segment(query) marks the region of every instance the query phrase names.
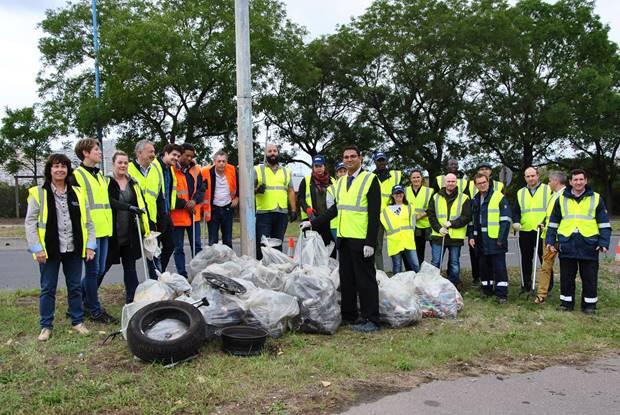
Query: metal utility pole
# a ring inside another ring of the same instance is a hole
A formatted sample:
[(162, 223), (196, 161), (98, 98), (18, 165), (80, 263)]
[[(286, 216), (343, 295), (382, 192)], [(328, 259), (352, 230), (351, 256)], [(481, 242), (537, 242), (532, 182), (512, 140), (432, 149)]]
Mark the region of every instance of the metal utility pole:
[[(95, 60), (95, 92), (97, 104), (97, 108), (99, 106), (100, 92), (100, 81), (99, 58), (99, 49), (98, 30), (97, 17), (96, 0), (92, 0), (92, 16), (93, 36)], [(99, 142), (99, 146), (103, 155), (104, 154), (102, 129), (100, 125), (99, 115), (97, 111), (97, 138)], [(105, 157), (102, 157), (101, 170), (104, 171), (105, 169)]]
[(242, 255), (256, 257), (256, 240), (255, 217), (253, 171), (252, 105), (251, 88), (250, 59), (249, 14), (249, 0), (235, 0), (236, 63), (237, 87), (237, 112), (239, 175), (241, 250)]

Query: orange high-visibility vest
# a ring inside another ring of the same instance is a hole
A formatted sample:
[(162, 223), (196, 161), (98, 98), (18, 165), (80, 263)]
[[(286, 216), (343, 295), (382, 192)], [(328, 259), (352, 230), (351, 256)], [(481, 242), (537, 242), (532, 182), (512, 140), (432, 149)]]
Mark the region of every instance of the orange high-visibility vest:
[[(184, 173), (178, 167), (173, 170), (177, 180), (177, 197), (188, 202), (190, 199), (187, 181)], [(180, 209), (173, 209), (171, 212), (171, 218), (174, 226), (188, 226), (192, 225), (192, 220), (188, 211), (184, 208)], [(198, 189), (197, 187), (198, 181), (197, 179), (201, 172), (200, 166), (194, 165), (189, 169), (189, 173), (194, 177), (194, 188), (192, 194), (195, 194)], [(197, 205), (194, 210), (194, 216), (193, 221), (200, 221), (200, 207)]]
[[(202, 210), (206, 221), (210, 221), (211, 217), (211, 201), (212, 189), (213, 189), (211, 181), (211, 170), (215, 166), (206, 166), (208, 167), (203, 167), (202, 172), (203, 181), (207, 183), (207, 187), (202, 205)], [(237, 185), (236, 168), (230, 164), (226, 164), (224, 173), (226, 177), (230, 193), (231, 200), (236, 197)]]

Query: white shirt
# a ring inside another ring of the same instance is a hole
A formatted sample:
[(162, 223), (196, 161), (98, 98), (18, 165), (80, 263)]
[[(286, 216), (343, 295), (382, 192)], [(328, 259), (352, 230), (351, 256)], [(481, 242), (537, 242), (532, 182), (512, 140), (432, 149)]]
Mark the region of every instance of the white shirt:
[(220, 207), (226, 206), (232, 202), (228, 185), (227, 179), (225, 174), (219, 175), (215, 170), (215, 179), (216, 177), (215, 189), (213, 199), (213, 205)]

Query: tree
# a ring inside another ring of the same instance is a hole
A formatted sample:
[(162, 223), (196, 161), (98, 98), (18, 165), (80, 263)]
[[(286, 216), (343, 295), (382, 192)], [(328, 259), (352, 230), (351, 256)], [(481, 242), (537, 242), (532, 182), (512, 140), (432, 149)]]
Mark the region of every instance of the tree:
[[(94, 96), (93, 56), (90, 9), (90, 1), (83, 0), (48, 13), (41, 25), (44, 35), (40, 42), (44, 68), (39, 75), (40, 92), (77, 132), (92, 133), (97, 125), (118, 129), (122, 143), (132, 143), (138, 138), (148, 137), (162, 143), (184, 141), (197, 145), (203, 157), (212, 140), (220, 140), (234, 132), (236, 124), (234, 2), (214, 0), (162, 0), (151, 2), (136, 0), (118, 1), (104, 0), (98, 3), (100, 27), (100, 57), (102, 88), (101, 100), (97, 106)], [(251, 41), (253, 78), (260, 80), (276, 58), (282, 56), (291, 40), (299, 36), (299, 28), (287, 20), (282, 4), (274, 0), (256, 0), (251, 2)]]
[(0, 162), (9, 173), (14, 175), (23, 170), (30, 172), (34, 177), (32, 182), (36, 184), (36, 177), (41, 173), (39, 168), (41, 163), (45, 160), (51, 151), (51, 142), (57, 137), (58, 127), (52, 122), (35, 106), (16, 109), (6, 108), (0, 131)]
[(401, 167), (419, 166), (428, 170), (432, 177), (439, 172), (442, 162), (448, 155), (451, 138), (462, 122), (462, 114), (466, 94), (477, 73), (474, 53), (470, 49), (477, 34), (466, 1), (456, 0), (443, 1), (433, 0), (380, 0), (373, 3), (366, 13), (349, 25), (341, 28), (337, 35), (343, 48), (341, 60), (346, 77), (345, 87), (349, 89), (355, 104), (356, 122), (374, 130), (381, 139), (378, 148), (391, 154), (392, 164)]
[(562, 0), (552, 4), (539, 0), (522, 0), (512, 7), (503, 2), (479, 2), (475, 11), (480, 19), (481, 40), (488, 45), (481, 52), (481, 72), (466, 113), (470, 149), (479, 154), (494, 154), (507, 166), (516, 172), (517, 182), (524, 183), (521, 173), (527, 166), (544, 164), (546, 158), (560, 151), (561, 140), (569, 133), (572, 117), (572, 99), (567, 90), (574, 81), (578, 67), (592, 58), (593, 46), (600, 47), (601, 42), (607, 42), (607, 32), (593, 12), (592, 2), (583, 0)]

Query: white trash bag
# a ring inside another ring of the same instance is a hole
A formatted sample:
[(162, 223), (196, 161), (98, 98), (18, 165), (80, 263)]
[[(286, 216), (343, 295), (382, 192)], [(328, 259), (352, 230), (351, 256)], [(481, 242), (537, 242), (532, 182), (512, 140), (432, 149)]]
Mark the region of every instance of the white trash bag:
[(168, 341), (176, 339), (184, 335), (188, 329), (188, 325), (180, 320), (169, 318), (160, 321), (144, 332), (146, 336), (154, 340), (163, 341)]
[(294, 262), (300, 264), (300, 254), (301, 256), (301, 264), (306, 264), (312, 266), (329, 267), (330, 254), (334, 248), (334, 244), (331, 243), (327, 246), (325, 245), (321, 236), (318, 232), (309, 230), (301, 233), (296, 245)]
[(296, 298), (285, 293), (259, 288), (252, 292), (249, 296), (245, 304), (249, 312), (245, 323), (252, 324), (257, 323), (273, 337), (280, 337), (285, 331), (288, 324), (289, 320), (295, 317), (299, 314), (299, 306)]
[(440, 275), (439, 269), (424, 261), (419, 271), (416, 275), (412, 282), (419, 303), (422, 309), (424, 317), (456, 318), (458, 311), (462, 310), (464, 306), (463, 298), (457, 289), (451, 282)]
[(131, 303), (124, 305), (122, 309), (121, 320), (121, 332), (126, 341), (127, 337), (126, 334), (128, 325), (131, 319), (136, 312), (147, 305), (159, 300), (146, 300), (144, 301), (135, 301)]
[(223, 244), (220, 243), (204, 247), (190, 262), (188, 272), (190, 281), (208, 266), (212, 264), (219, 263), (219, 264), (234, 260), (237, 258), (236, 254), (231, 248)]
[(422, 311), (417, 301), (416, 297), (406, 286), (406, 284), (398, 280), (388, 278), (382, 279), (379, 285), (379, 313), (381, 321), (395, 328), (410, 325), (422, 319)]
[(176, 297), (174, 289), (164, 282), (157, 280), (147, 279), (138, 285), (134, 297), (134, 302), (142, 302), (147, 301), (151, 302), (160, 301), (171, 300)]
[(257, 287), (277, 291), (283, 291), (286, 281), (290, 278), (289, 267), (287, 264), (274, 264), (267, 266), (260, 263), (256, 266), (256, 271), (251, 280)]
[(161, 253), (161, 249), (159, 246), (157, 238), (161, 233), (159, 232), (152, 231), (143, 238), (143, 242), (144, 252), (146, 258), (152, 261), (155, 257), (159, 257)]
[(261, 251), (263, 256), (261, 262), (264, 266), (281, 265), (285, 268), (285, 272), (291, 272), (295, 269), (297, 265), (294, 260), (279, 250), (274, 247), (282, 246), (282, 241), (278, 239), (261, 236)]
[(168, 285), (174, 292), (176, 296), (180, 296), (187, 293), (191, 292), (192, 288), (190, 284), (185, 277), (179, 274), (167, 272), (164, 272), (159, 276), (158, 281), (162, 282)]

